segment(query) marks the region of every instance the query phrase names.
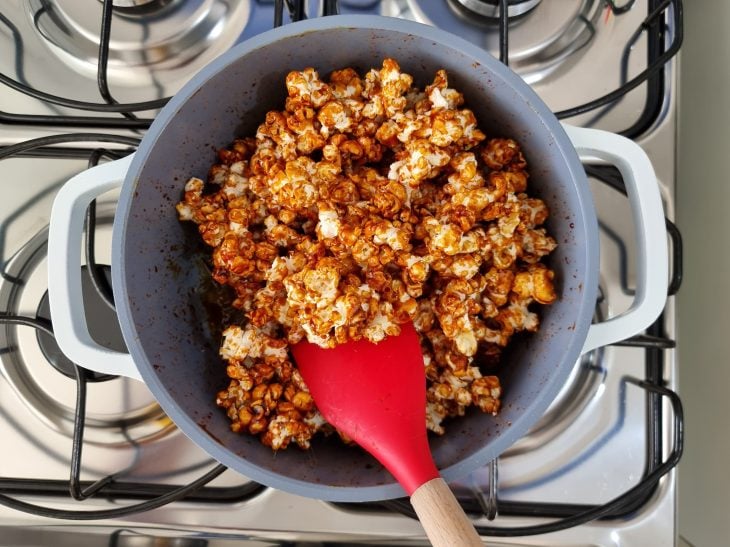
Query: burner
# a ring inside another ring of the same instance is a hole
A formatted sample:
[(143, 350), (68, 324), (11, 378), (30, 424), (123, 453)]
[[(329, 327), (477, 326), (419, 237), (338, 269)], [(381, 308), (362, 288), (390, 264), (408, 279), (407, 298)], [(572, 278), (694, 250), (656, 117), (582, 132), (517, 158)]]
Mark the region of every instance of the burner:
[[(0, 369), (18, 396), (38, 418), (52, 429), (70, 437), (73, 432), (75, 412), (76, 384), (68, 361), (60, 352), (52, 338), (37, 335), (34, 329), (8, 325), (0, 329)], [(89, 443), (107, 446), (124, 446), (163, 437), (176, 429), (171, 420), (166, 416), (144, 384), (137, 381), (100, 375), (87, 385), (87, 404), (85, 438)], [(6, 264), (0, 284), (0, 308), (15, 315), (48, 317), (47, 296), (47, 228), (36, 235)], [(115, 349), (123, 349), (124, 345), (118, 330), (113, 312), (103, 304), (87, 280), (84, 290), (85, 308), (89, 314), (92, 335), (98, 342)], [(106, 244), (110, 242), (113, 210), (100, 211), (96, 242)]]
[[(466, 16), (481, 18), (492, 21), (497, 20), (501, 14), (500, 11), (500, 0), (449, 0), (455, 8)], [(508, 0), (508, 5), (507, 12), (510, 19), (523, 16), (536, 7), (542, 0)]]
[[(113, 310), (107, 305), (94, 287), (89, 274), (87, 266), (82, 266), (82, 285), (83, 303), (86, 315), (95, 319), (89, 322), (89, 333), (96, 342), (110, 349), (125, 352), (126, 348), (116, 316)], [(42, 331), (37, 331), (36, 333), (40, 347), (44, 355), (55, 369), (70, 378), (75, 379), (74, 365), (61, 351), (54, 338)], [(50, 321), (51, 317), (48, 291), (46, 291), (42, 298), (36, 314), (37, 318)], [(92, 381), (104, 381), (117, 377), (84, 369), (86, 379)], [(102, 269), (107, 280), (111, 286), (111, 267), (104, 265)]]
[[(233, 45), (240, 36), (248, 21), (250, 12), (249, 2), (230, 2), (223, 0), (115, 0), (113, 6), (108, 66), (108, 79), (118, 84), (129, 86), (150, 82), (150, 70), (171, 70), (194, 62), (196, 68), (208, 62)], [(77, 71), (95, 78), (98, 61), (103, 2), (99, 0), (95, 2), (71, 0), (29, 0), (34, 25), (55, 54)]]
[[(561, 0), (557, 2), (543, 2), (539, 0), (511, 0), (510, 4), (512, 23), (509, 28), (509, 65), (529, 83), (533, 84), (547, 77), (576, 58), (578, 54), (594, 37), (603, 6), (601, 0)], [(499, 52), (499, 28), (490, 12), (499, 15), (499, 0), (450, 0), (446, 2), (434, 2), (430, 0), (406, 0), (415, 20), (442, 28), (487, 49), (496, 57)], [(467, 6), (471, 6), (471, 11), (467, 13)]]
[[(145, 12), (148, 13), (152, 10), (158, 10), (173, 2), (176, 2), (180, 0), (113, 0), (113, 5), (114, 9), (120, 12), (133, 13), (141, 13)], [(103, 3), (104, 0), (97, 0)]]

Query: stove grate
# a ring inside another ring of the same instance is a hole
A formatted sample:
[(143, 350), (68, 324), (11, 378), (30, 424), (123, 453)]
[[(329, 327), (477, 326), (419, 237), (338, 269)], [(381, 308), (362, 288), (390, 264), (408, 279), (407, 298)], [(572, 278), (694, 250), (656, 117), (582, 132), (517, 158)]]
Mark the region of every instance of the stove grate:
[[(616, 518), (647, 502), (662, 478), (678, 464), (683, 448), (683, 418), (681, 402), (677, 394), (663, 385), (664, 351), (676, 346), (663, 330), (663, 316), (647, 332), (616, 344), (644, 348), (646, 355), (645, 379), (625, 378), (625, 383), (646, 391), (646, 442), (647, 462), (642, 481), (608, 503), (598, 506), (571, 504), (504, 501), (499, 499), (497, 484), (498, 461), (490, 465), (491, 488), (473, 499), (462, 501), (468, 512), (492, 519), (498, 515), (551, 517), (559, 519), (536, 527), (478, 527), (480, 533), (493, 536), (523, 536), (557, 531), (598, 519)], [(93, 483), (79, 480), (85, 421), (86, 380), (83, 369), (75, 367), (77, 398), (69, 481), (0, 477), (0, 505), (45, 517), (73, 520), (118, 518), (153, 509), (181, 499), (215, 503), (239, 502), (255, 496), (266, 488), (256, 483), (224, 488), (205, 486), (227, 469), (218, 465), (191, 483), (180, 486), (123, 481), (123, 473), (112, 474)], [(32, 88), (24, 83), (22, 69), (23, 41), (11, 21), (0, 13), (0, 21), (15, 36), (17, 80), (0, 73), (0, 83), (45, 102), (82, 111), (122, 115), (117, 117), (35, 115), (0, 112), (0, 124), (57, 127), (122, 129), (145, 130), (153, 120), (135, 115), (161, 108), (170, 98), (134, 103), (117, 103), (110, 92), (106, 77), (106, 60), (108, 56), (112, 0), (104, 0), (104, 14), (102, 24), (97, 83), (104, 103), (93, 103), (60, 97)], [(612, 92), (588, 103), (555, 114), (561, 118), (567, 118), (611, 104), (643, 83), (648, 82), (647, 105), (638, 122), (622, 133), (633, 138), (650, 125), (661, 103), (662, 69), (676, 54), (682, 42), (682, 0), (650, 0), (651, 11), (635, 34), (648, 33), (650, 38), (648, 65), (645, 70)], [(11, 157), (88, 158), (91, 166), (103, 158), (116, 159), (131, 153), (140, 142), (140, 138), (100, 133), (80, 132), (43, 137), (0, 148), (0, 160)], [(46, 497), (129, 499), (138, 502), (122, 507), (95, 511), (61, 510), (22, 501), (16, 497), (28, 495)], [(678, 292), (682, 278), (682, 253), (681, 236), (676, 226), (667, 219), (667, 231), (672, 243), (672, 273), (669, 296)], [(283, 24), (285, 6), (290, 20), (297, 21), (306, 17), (304, 0), (275, 0), (274, 27)], [(662, 402), (668, 399), (674, 414), (672, 449), (665, 460), (662, 448), (668, 440), (662, 436)], [(610, 168), (585, 167), (590, 175), (619, 191), (623, 191), (623, 181)], [(52, 334), (52, 326), (32, 318), (1, 314), (0, 323), (30, 326)], [(506, 0), (499, 0), (503, 15), (500, 20), (500, 59), (508, 64), (508, 33)], [(99, 272), (93, 255), (94, 207), (87, 214), (87, 261), (93, 274)], [(376, 506), (414, 517), (407, 500), (392, 500)], [(95, 286), (104, 299), (113, 307), (113, 297), (103, 275), (96, 275)], [(67, 144), (80, 143), (111, 143), (127, 148), (122, 150), (76, 148)], [(665, 49), (662, 16), (671, 12), (673, 34), (672, 43)], [(621, 6), (606, 0), (607, 7), (617, 16), (631, 7), (633, 0)], [(330, 0), (323, 3), (323, 16), (338, 13), (338, 1)], [(626, 277), (622, 275), (622, 289), (630, 294)], [(361, 509), (373, 504), (357, 504)]]

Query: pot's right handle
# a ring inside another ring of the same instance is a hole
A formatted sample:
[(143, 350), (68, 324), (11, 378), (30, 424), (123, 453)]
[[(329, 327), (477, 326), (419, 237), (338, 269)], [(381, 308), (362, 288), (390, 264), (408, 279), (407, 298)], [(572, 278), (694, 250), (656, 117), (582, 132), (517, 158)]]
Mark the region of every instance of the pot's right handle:
[(52, 208), (48, 240), (49, 302), (55, 337), (61, 351), (73, 362), (85, 368), (106, 374), (119, 375), (141, 380), (141, 376), (130, 355), (103, 347), (93, 340), (88, 330), (82, 295), (81, 272), (81, 247), (86, 211), (91, 201), (103, 193), (121, 185), (134, 155), (130, 155), (116, 161), (105, 163), (79, 173), (62, 186), (55, 199)]
[(640, 146), (627, 138), (602, 130), (575, 127), (564, 124), (565, 129), (582, 161), (603, 160), (615, 166), (620, 172), (625, 183), (637, 236), (637, 278), (634, 299), (629, 309), (600, 323), (591, 325), (582, 351), (584, 353), (599, 347), (623, 340), (643, 331), (655, 321), (665, 306), (668, 288), (668, 249), (663, 206), (654, 170), (648, 157)]

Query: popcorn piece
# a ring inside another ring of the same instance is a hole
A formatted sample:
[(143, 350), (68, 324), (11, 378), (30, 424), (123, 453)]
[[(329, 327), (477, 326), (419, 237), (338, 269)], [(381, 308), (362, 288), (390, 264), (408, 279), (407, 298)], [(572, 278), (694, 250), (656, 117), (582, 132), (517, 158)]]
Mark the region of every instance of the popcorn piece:
[(541, 304), (552, 304), (557, 298), (552, 281), (554, 277), (554, 273), (548, 269), (545, 265), (538, 263), (529, 265), (526, 271), (520, 271), (514, 277), (514, 282), (512, 290), (522, 299), (533, 299)]
[(332, 91), (329, 86), (320, 79), (317, 71), (312, 68), (307, 68), (302, 71), (293, 71), (288, 74), (286, 78), (286, 85), (289, 97), (300, 99), (305, 104), (309, 104), (315, 108), (323, 106), (332, 96)]
[(463, 95), (454, 89), (448, 88), (448, 79), (446, 71), (442, 69), (437, 71), (432, 84), (426, 87), (425, 94), (430, 102), (432, 110), (443, 109), (454, 110), (463, 104)]
[(338, 99), (360, 99), (363, 89), (362, 81), (356, 71), (351, 68), (345, 68), (345, 69), (333, 71), (330, 77), (330, 87), (334, 96)]
[(326, 239), (336, 238), (340, 234), (341, 226), (338, 214), (336, 209), (328, 207), (320, 203), (318, 215), (319, 222), (317, 226), (317, 233), (321, 238)]
[(221, 356), (225, 359), (229, 360), (244, 361), (248, 358), (261, 358), (271, 360), (286, 360), (288, 356), (287, 345), (284, 340), (272, 338), (254, 327), (248, 326), (244, 329), (234, 325), (227, 328), (223, 333), (224, 339), (220, 351)]
[(408, 142), (398, 161), (391, 164), (388, 179), (397, 180), (411, 187), (417, 187), (421, 181), (437, 176), (443, 167), (448, 164), (450, 159), (449, 154), (425, 139), (421, 139)]

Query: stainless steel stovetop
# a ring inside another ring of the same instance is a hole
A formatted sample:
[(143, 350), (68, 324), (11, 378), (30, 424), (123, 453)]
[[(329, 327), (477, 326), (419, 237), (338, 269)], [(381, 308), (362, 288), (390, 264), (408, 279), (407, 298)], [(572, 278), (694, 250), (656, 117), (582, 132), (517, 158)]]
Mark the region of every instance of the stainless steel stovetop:
[[(453, 486), (479, 526), (504, 530), (541, 525), (605, 504), (641, 484), (647, 473), (669, 456), (675, 441), (671, 406), (626, 379), (651, 380), (675, 389), (677, 363), (671, 342), (675, 333), (675, 302), (671, 297), (653, 335), (598, 350), (577, 363), (571, 380), (543, 420), (490, 468), (481, 469)], [(48, 363), (64, 361), (49, 341), (28, 326), (0, 325), (0, 439), (0, 504), (6, 496), (40, 506), (72, 511), (107, 511), (147, 500), (146, 485), (156, 492), (193, 481), (216, 465), (174, 428), (142, 384), (124, 379), (88, 383), (81, 474), (86, 481), (117, 473), (117, 487), (78, 503), (67, 496), (77, 399), (76, 383)], [(420, 545), (426, 543), (419, 523), (389, 507), (335, 505), (258, 487), (233, 472), (225, 472), (193, 499), (134, 514), (79, 521), (71, 512), (63, 520), (0, 506), (0, 543), (27, 545), (313, 545), (336, 544)], [(66, 179), (88, 166), (88, 154), (102, 146), (112, 151), (127, 148), (97, 134), (140, 137), (144, 130), (132, 119), (117, 127), (120, 115), (78, 110), (40, 100), (0, 84), (0, 147), (55, 134), (62, 141), (52, 154), (47, 147), (0, 161), (0, 179), (5, 190), (0, 201), (0, 313), (44, 318), (43, 298), (47, 287), (46, 236), (52, 198)], [(612, 11), (604, 0), (524, 1), (515, 3), (514, 11), (534, 7), (509, 24), (510, 62), (555, 112), (565, 111), (614, 90), (646, 68), (655, 47), (669, 47), (678, 30), (673, 24), (679, 2), (629, 1), (631, 9)], [(146, 101), (172, 95), (193, 73), (232, 44), (272, 27), (274, 1), (140, 0), (114, 3), (107, 75), (111, 96), (120, 103)], [(6, 0), (0, 7), (0, 73), (35, 89), (70, 99), (100, 103), (97, 81), (98, 45), (103, 6), (101, 1)], [(656, 79), (606, 106), (568, 119), (570, 123), (627, 132), (641, 144), (653, 161), (669, 218), (674, 218), (677, 66), (673, 59), (660, 70)], [(605, 520), (592, 521), (547, 534), (487, 539), (489, 544), (530, 545), (672, 545), (676, 535), (674, 471), (669, 471), (647, 495)], [(635, 246), (630, 212), (624, 195), (597, 179), (611, 176), (600, 168), (591, 179), (601, 226), (601, 295), (596, 315), (612, 316), (630, 305)], [(466, 8), (432, 0), (340, 1), (340, 13), (378, 13), (436, 24), (500, 54), (497, 22), (479, 19), (468, 9), (489, 9), (489, 2), (465, 1)], [(109, 264), (114, 195), (99, 202), (95, 249), (97, 264)], [(111, 344), (120, 344), (111, 312), (96, 301), (97, 336)], [(652, 42), (649, 32), (636, 32), (655, 7), (670, 4), (655, 20), (663, 29)], [(309, 16), (320, 14), (319, 1), (306, 3)], [(66, 134), (95, 133), (67, 143)], [(139, 118), (153, 118), (154, 111), (137, 113)], [(57, 116), (86, 117), (58, 122)], [(677, 282), (681, 263), (672, 264)]]

